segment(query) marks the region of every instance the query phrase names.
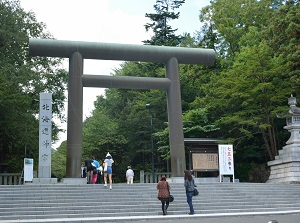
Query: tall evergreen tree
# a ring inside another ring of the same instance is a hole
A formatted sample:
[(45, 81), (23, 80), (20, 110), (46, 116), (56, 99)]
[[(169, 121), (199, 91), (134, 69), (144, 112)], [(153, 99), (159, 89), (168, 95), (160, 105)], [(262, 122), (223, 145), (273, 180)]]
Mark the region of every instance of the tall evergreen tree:
[(182, 37), (175, 34), (178, 29), (174, 29), (167, 23), (171, 20), (178, 19), (180, 15), (180, 12), (175, 13), (175, 10), (179, 8), (186, 0), (157, 0), (154, 6), (156, 13), (146, 13), (145, 17), (149, 18), (153, 22), (145, 24), (146, 31), (152, 30), (154, 35), (148, 40), (142, 41), (146, 44), (153, 45), (176, 46), (181, 43)]
[(286, 1), (286, 4), (277, 10), (271, 20), (266, 34), (268, 38), (268, 43), (274, 50), (275, 56), (282, 58), (284, 62), (280, 65), (285, 67), (284, 72), (285, 76), (289, 78), (289, 83), (291, 84), (292, 92), (295, 95), (299, 96), (300, 83), (299, 79), (300, 71), (300, 5), (299, 1)]

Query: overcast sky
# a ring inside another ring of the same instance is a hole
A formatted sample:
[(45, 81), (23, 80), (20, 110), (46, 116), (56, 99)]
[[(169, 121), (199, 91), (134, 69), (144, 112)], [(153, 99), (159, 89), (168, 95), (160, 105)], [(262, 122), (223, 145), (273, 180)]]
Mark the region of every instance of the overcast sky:
[[(151, 33), (146, 32), (144, 26), (149, 21), (145, 16), (146, 13), (155, 13), (153, 6), (157, 0), (57, 0), (21, 0), (21, 5), (25, 11), (34, 11), (38, 21), (47, 24), (47, 29), (57, 40), (69, 40), (99, 42), (136, 44), (142, 44), (143, 40), (150, 39)], [(187, 0), (180, 8), (180, 17), (177, 21), (172, 23), (172, 28), (178, 28), (178, 34), (182, 34), (185, 32), (192, 34), (199, 29), (201, 25), (198, 18), (200, 9), (209, 4), (209, 0)], [(84, 74), (110, 75), (114, 69), (119, 67), (120, 61), (112, 61), (84, 60)], [(94, 107), (93, 104), (97, 96), (104, 93), (104, 89), (100, 88), (83, 88), (83, 119), (89, 116)], [(66, 133), (60, 135), (60, 140), (52, 147), (57, 148), (62, 140), (66, 140)], [(65, 60), (65, 67), (68, 71), (68, 60)], [(66, 129), (66, 124), (57, 123), (62, 127)]]

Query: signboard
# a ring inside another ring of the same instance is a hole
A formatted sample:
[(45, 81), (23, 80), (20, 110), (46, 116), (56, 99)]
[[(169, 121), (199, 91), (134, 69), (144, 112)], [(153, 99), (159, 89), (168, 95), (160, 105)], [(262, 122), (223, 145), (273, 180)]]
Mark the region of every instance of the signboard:
[(29, 158), (24, 158), (24, 182), (28, 181), (32, 181), (33, 179), (33, 159)]
[(218, 170), (218, 154), (216, 153), (194, 153), (193, 152), (192, 157), (193, 170)]
[(234, 181), (234, 169), (233, 150), (233, 145), (218, 145), (219, 157), (219, 167), (220, 179), (220, 183), (222, 180), (222, 176), (225, 175), (233, 175), (233, 183)]
[(50, 93), (40, 93), (40, 105), (39, 126), (39, 169), (38, 174), (39, 178), (51, 178), (51, 146), (52, 124), (52, 94)]

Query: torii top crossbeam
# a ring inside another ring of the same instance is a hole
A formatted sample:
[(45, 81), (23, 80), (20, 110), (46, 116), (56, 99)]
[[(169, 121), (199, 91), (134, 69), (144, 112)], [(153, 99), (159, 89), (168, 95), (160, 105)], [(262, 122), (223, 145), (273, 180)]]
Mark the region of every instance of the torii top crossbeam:
[(142, 45), (127, 44), (107, 43), (72, 41), (45, 39), (30, 39), (29, 42), (30, 47), (29, 50), (31, 56), (59, 57), (64, 58), (68, 58), (75, 52), (79, 52), (84, 59), (113, 60), (130, 61), (153, 62), (166, 63), (170, 58), (175, 57), (180, 64), (195, 64), (210, 65), (214, 63), (215, 51), (211, 49), (177, 47)]

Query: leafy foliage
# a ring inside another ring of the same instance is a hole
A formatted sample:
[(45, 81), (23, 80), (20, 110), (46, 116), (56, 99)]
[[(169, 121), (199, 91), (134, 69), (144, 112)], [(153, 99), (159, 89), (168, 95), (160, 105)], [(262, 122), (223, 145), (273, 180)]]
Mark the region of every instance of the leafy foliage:
[(51, 168), (52, 177), (60, 179), (64, 178), (66, 175), (66, 159), (67, 153), (66, 155), (67, 147), (67, 142), (65, 141), (66, 142), (62, 142), (60, 146), (57, 150), (54, 150), (52, 151)]
[[(66, 87), (67, 73), (61, 67), (61, 60), (57, 59), (41, 58), (31, 58), (28, 53), (28, 44), (29, 38), (50, 38), (51, 36), (45, 32), (45, 24), (37, 22), (35, 16), (32, 12), (28, 13), (21, 8), (18, 1), (9, 1), (5, 0), (0, 2), (0, 70), (0, 162), (4, 170), (14, 172), (20, 172), (22, 168), (24, 155), (31, 156), (37, 164), (38, 156), (38, 121), (37, 117), (39, 105), (38, 101), (40, 92), (52, 92), (53, 96), (53, 111), (55, 116), (63, 118), (61, 111), (63, 110), (65, 97), (64, 92)], [(53, 124), (53, 135), (55, 139), (59, 129)]]

